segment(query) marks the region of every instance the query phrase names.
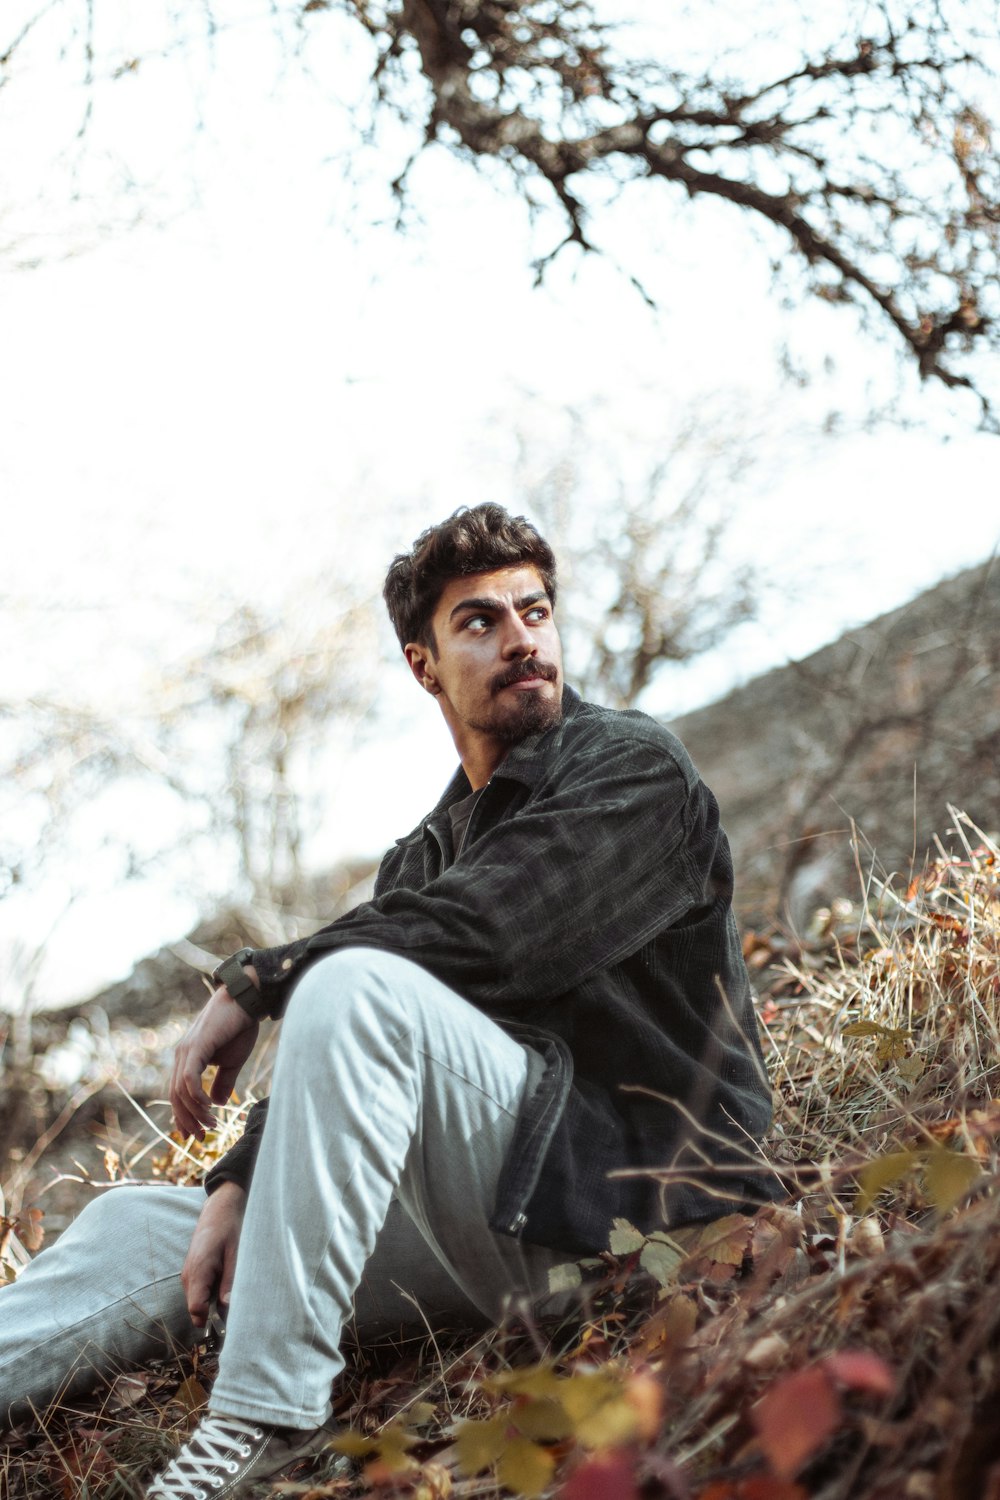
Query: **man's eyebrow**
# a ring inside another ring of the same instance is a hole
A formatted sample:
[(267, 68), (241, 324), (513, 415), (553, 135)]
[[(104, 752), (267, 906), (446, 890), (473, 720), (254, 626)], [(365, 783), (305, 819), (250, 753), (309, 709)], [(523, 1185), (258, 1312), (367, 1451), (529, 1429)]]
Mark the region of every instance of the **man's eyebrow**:
[[(480, 610), (499, 613), (504, 607), (503, 601), (494, 597), (478, 597), (460, 600), (450, 612), (449, 619), (453, 619), (460, 612), (468, 610)], [(513, 602), (514, 608), (519, 611), (543, 600), (548, 601), (548, 593), (543, 589), (521, 596)]]

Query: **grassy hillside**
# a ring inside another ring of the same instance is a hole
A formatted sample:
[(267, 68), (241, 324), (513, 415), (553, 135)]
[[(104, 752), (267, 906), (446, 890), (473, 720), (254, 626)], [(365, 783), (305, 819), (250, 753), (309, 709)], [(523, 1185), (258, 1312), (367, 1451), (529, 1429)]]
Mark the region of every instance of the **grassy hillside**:
[[(1000, 849), (958, 813), (962, 853), (930, 864), (906, 889), (870, 888), (864, 905), (844, 899), (817, 915), (807, 944), (770, 932), (747, 932), (744, 951), (755, 978), (776, 1106), (769, 1156), (787, 1191), (786, 1202), (697, 1231), (645, 1238), (619, 1222), (605, 1258), (564, 1273), (579, 1289), (573, 1314), (545, 1324), (518, 1319), (481, 1337), (437, 1334), (398, 1348), (356, 1352), (340, 1391), (336, 1417), (351, 1431), (339, 1448), (265, 1493), (346, 1497), (371, 1491), (430, 1499), (544, 1493), (580, 1500), (963, 1500), (1000, 1495), (1000, 1369), (998, 1345), (1000, 1062)], [(0, 1464), (2, 1494), (66, 1500), (137, 1494), (141, 1476), (179, 1441), (211, 1384), (212, 1356), (122, 1378), (82, 1411), (54, 1410), (12, 1435)], [(180, 1178), (190, 1167), (170, 1148), (155, 1169)], [(15, 1268), (14, 1235), (8, 1234), (6, 1259)]]

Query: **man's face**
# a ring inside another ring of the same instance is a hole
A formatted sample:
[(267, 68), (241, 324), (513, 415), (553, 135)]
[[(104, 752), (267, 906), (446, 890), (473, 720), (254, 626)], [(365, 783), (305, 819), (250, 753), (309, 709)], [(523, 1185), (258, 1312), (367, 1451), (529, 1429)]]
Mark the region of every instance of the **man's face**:
[(439, 702), (467, 770), (485, 771), (484, 781), (511, 745), (560, 722), (563, 684), (561, 646), (549, 599), (538, 571), (533, 566), (518, 566), (454, 579), (445, 586), (431, 621), (437, 652), (412, 642), (404, 650), (416, 678)]

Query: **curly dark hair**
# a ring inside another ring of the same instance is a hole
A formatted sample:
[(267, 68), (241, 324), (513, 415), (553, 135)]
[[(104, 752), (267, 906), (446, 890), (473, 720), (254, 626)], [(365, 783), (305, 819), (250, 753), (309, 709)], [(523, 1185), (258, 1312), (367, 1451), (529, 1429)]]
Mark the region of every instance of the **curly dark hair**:
[(437, 647), (430, 620), (446, 584), (457, 577), (524, 565), (535, 566), (553, 606), (556, 598), (556, 561), (551, 548), (527, 518), (510, 515), (499, 503), (485, 503), (472, 507), (461, 507), (444, 521), (421, 532), (410, 552), (397, 555), (388, 571), (382, 593), (401, 647), (411, 642), (428, 645), (437, 656)]

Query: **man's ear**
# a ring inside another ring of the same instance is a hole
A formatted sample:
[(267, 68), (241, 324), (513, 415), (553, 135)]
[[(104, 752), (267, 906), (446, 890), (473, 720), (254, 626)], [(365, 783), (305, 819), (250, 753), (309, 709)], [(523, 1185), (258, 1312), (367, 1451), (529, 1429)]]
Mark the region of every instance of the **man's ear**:
[(439, 696), (442, 690), (434, 671), (434, 659), (429, 647), (421, 643), (411, 642), (404, 647), (404, 655), (412, 673), (419, 685), (433, 696)]

